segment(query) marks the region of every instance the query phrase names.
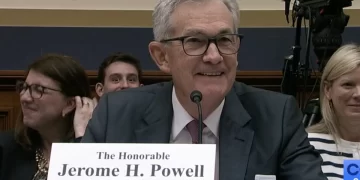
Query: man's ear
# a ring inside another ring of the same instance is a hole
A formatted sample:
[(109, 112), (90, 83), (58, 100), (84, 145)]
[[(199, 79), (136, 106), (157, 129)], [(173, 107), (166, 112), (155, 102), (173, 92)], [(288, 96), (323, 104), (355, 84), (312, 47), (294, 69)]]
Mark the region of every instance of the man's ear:
[(98, 97), (101, 97), (103, 95), (104, 91), (104, 89), (102, 88), (104, 88), (102, 83), (96, 83), (95, 87), (96, 95), (97, 93)]
[(170, 73), (169, 63), (167, 57), (166, 59), (166, 54), (164, 45), (162, 43), (155, 41), (151, 41), (153, 42), (150, 42), (149, 46), (148, 46), (150, 54), (153, 60), (159, 68), (162, 71), (166, 73)]

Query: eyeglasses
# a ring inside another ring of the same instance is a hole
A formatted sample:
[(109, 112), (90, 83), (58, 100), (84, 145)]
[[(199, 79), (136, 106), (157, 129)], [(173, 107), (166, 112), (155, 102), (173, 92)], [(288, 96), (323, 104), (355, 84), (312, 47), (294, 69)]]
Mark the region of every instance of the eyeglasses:
[(221, 34), (211, 38), (209, 38), (206, 36), (202, 35), (190, 36), (185, 36), (174, 38), (162, 40), (160, 42), (164, 43), (172, 41), (181, 41), (182, 43), (183, 49), (186, 54), (190, 56), (199, 56), (205, 54), (205, 53), (208, 49), (209, 45), (213, 42), (216, 46), (220, 54), (230, 55), (233, 54), (237, 53), (240, 47), (240, 43), (244, 36), (241, 34)]
[(35, 99), (40, 99), (44, 93), (45, 89), (49, 89), (49, 90), (61, 92), (61, 90), (51, 88), (42, 86), (37, 84), (28, 85), (26, 82), (22, 81), (18, 81), (16, 84), (16, 89), (19, 94), (22, 95), (29, 89), (30, 96)]

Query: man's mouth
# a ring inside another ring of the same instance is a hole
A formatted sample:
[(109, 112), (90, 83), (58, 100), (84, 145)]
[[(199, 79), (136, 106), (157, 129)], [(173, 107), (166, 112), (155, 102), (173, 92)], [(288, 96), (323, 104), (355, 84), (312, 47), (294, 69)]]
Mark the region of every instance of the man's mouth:
[(207, 76), (220, 76), (224, 74), (223, 72), (212, 72), (210, 73), (198, 73), (198, 75)]

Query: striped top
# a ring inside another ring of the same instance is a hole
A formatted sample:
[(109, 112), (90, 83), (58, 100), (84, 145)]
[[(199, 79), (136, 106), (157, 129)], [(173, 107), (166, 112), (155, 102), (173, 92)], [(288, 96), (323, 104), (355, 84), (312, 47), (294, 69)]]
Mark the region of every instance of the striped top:
[(309, 133), (308, 136), (310, 142), (321, 155), (323, 159), (322, 169), (323, 173), (327, 176), (329, 180), (343, 180), (343, 163), (345, 159), (360, 159), (360, 142), (352, 142), (341, 139), (339, 139), (338, 146), (335, 145), (334, 139), (330, 134)]

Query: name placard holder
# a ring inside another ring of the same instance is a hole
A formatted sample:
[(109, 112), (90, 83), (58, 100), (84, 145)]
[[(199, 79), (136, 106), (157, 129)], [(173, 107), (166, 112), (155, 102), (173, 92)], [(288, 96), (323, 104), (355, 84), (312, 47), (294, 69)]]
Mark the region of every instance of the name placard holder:
[(215, 169), (215, 158), (216, 148), (215, 144), (126, 144), (104, 143), (53, 143), (48, 174), (48, 180), (108, 180), (112, 179), (131, 180), (167, 180), (171, 179), (192, 180), (213, 180)]
[(349, 160), (344, 160), (343, 175), (343, 179), (346, 180), (360, 180), (360, 159), (347, 159)]

